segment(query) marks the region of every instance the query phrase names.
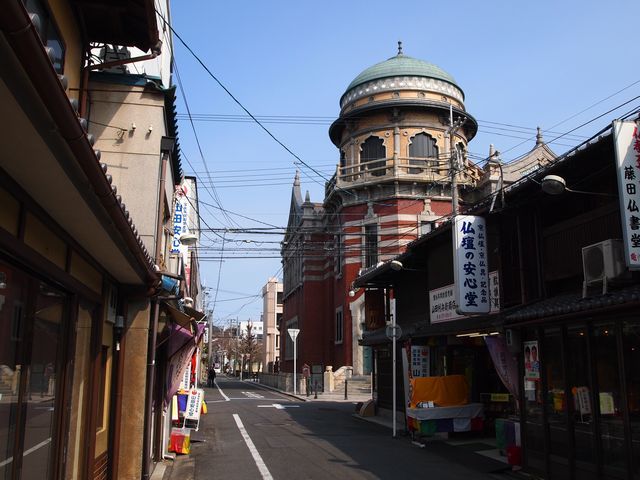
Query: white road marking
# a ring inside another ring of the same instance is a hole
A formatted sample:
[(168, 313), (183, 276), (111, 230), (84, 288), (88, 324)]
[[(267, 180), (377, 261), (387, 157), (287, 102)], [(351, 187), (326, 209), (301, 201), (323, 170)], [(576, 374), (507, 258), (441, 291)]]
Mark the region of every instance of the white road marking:
[(243, 391), (242, 394), (247, 396), (247, 397), (259, 399), (264, 399), (264, 396), (256, 393), (247, 391)]
[[(51, 438), (49, 438), (45, 440), (25, 451), (24, 450), (23, 457), (24, 457), (43, 447), (51, 442)], [(0, 463), (0, 467), (2, 467), (12, 462), (13, 462), (13, 457), (10, 457), (5, 460), (1, 462)]]
[(238, 414), (233, 414), (233, 417), (248, 448), (262, 476), (263, 480), (273, 480), (273, 478), (251, 439), (248, 434)]
[(300, 406), (298, 405), (283, 405), (276, 403), (269, 405), (258, 405), (258, 407), (274, 408), (278, 409), (293, 408), (297, 408)]
[(227, 397), (217, 383), (215, 383), (216, 386), (220, 393), (226, 401), (230, 401), (229, 397)]

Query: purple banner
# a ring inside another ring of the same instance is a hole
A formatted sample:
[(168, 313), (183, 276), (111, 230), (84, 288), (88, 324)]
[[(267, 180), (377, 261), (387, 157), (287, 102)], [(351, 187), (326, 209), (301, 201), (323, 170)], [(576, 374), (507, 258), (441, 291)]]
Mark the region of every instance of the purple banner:
[(190, 330), (184, 328), (171, 322), (167, 349), (168, 364), (167, 369), (165, 396), (164, 400), (165, 406), (170, 404), (171, 399), (178, 389), (185, 370), (195, 352), (200, 337), (204, 331), (204, 325), (199, 323), (196, 335), (193, 335)]
[(484, 338), (496, 370), (504, 385), (517, 401), (519, 399), (518, 392), (518, 374), (517, 361), (513, 354), (508, 349), (504, 335), (498, 336), (488, 336)]

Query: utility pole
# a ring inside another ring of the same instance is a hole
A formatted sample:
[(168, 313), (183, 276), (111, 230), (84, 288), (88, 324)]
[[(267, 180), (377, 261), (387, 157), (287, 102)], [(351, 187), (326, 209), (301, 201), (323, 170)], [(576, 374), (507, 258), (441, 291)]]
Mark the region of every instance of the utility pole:
[(458, 207), (459, 200), (458, 199), (458, 186), (457, 182), (458, 164), (457, 151), (455, 147), (455, 135), (465, 122), (467, 118), (458, 118), (454, 124), (452, 107), (450, 104), (450, 124), (447, 133), (449, 135), (450, 147), (450, 163), (451, 185), (452, 207), (452, 216), (455, 217), (458, 213), (459, 208)]

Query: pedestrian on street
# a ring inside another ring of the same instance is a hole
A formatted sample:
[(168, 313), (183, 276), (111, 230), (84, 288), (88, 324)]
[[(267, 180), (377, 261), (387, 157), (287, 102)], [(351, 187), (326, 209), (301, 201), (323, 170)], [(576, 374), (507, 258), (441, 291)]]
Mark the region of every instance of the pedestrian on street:
[(208, 374), (208, 387), (213, 387), (215, 386), (215, 382), (216, 374), (215, 369), (212, 365), (209, 369)]
[(309, 365), (305, 363), (302, 368), (302, 373), (305, 380), (306, 392), (307, 396), (309, 396), (311, 391), (310, 373), (310, 369)]

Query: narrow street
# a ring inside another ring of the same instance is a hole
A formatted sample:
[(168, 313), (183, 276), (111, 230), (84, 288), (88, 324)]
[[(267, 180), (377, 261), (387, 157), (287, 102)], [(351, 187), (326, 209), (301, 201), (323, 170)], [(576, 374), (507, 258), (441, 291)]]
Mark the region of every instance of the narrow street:
[[(486, 473), (493, 465), (470, 450), (458, 447), (443, 448), (445, 442), (432, 442), (423, 449), (411, 444), (410, 438), (402, 434), (402, 424), (397, 439), (393, 439), (390, 429), (353, 417), (354, 406), (351, 402), (303, 401), (269, 390), (251, 382), (244, 382), (218, 376), (216, 389), (206, 389), (208, 413), (202, 417), (199, 432), (192, 432), (191, 455), (177, 457), (172, 472), (167, 471), (165, 478), (187, 478), (183, 462), (188, 462), (194, 479), (223, 479), (228, 480), (265, 479), (366, 479), (419, 478), (428, 473), (431, 479), (480, 479), (499, 478), (498, 474)], [(435, 446), (438, 454), (429, 450)]]

